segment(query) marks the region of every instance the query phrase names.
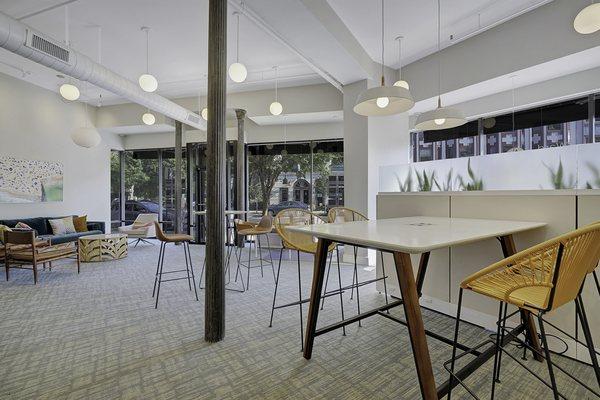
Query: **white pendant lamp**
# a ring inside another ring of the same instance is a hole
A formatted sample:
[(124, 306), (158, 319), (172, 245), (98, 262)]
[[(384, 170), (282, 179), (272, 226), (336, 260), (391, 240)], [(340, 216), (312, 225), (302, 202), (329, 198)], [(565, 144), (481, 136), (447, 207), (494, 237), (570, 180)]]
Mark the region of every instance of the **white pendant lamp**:
[(583, 34), (591, 34), (596, 32), (600, 30), (600, 3), (593, 3), (581, 10), (577, 15), (574, 20), (574, 28), (578, 33)]
[(153, 92), (157, 90), (158, 86), (158, 81), (154, 76), (149, 73), (149, 32), (150, 28), (144, 26), (140, 29), (146, 32), (146, 54), (147, 58), (146, 67), (146, 73), (141, 75), (138, 81), (140, 86), (144, 91), (149, 92)]
[(394, 86), (398, 87), (402, 87), (408, 90), (410, 89), (408, 82), (402, 79), (401, 71), (402, 67), (402, 42), (403, 36), (398, 36), (396, 39), (398, 42), (399, 49), (398, 50), (399, 57), (399, 62), (398, 79), (394, 84)]
[(201, 115), (204, 120), (207, 121), (208, 119), (208, 110), (205, 106), (201, 111)]
[(280, 115), (283, 111), (283, 107), (281, 103), (279, 102), (278, 101), (278, 68), (276, 65), (274, 68), (276, 72), (275, 89), (275, 101), (270, 104), (269, 110), (271, 114), (276, 116)]
[(77, 145), (81, 147), (87, 148), (91, 148), (95, 147), (100, 143), (101, 139), (100, 135), (95, 127), (88, 124), (88, 117), (87, 102), (84, 102), (85, 114), (85, 122), (83, 127), (79, 128), (72, 132), (71, 137), (72, 141)]
[(59, 91), (60, 95), (66, 100), (70, 101), (74, 101), (80, 98), (80, 92), (78, 88), (74, 85), (70, 83), (64, 83), (60, 86)]
[(239, 12), (235, 11), (237, 12), (232, 13), (237, 17), (236, 43), (236, 62), (231, 64), (228, 70), (229, 76), (233, 81), (237, 83), (241, 83), (245, 81), (247, 77), (247, 70), (244, 64), (239, 62)]
[(147, 112), (142, 115), (142, 119), (143, 123), (149, 126), (154, 125), (156, 121), (154, 114), (152, 114), (148, 109)]
[(384, 0), (381, 0), (381, 19), (382, 17), (381, 44), (382, 55), (381, 64), (382, 68), (381, 77), (381, 86), (368, 89), (360, 94), (356, 104), (353, 109), (355, 113), (365, 116), (383, 116), (396, 114), (405, 112), (411, 109), (414, 105), (414, 101), (410, 92), (407, 88), (400, 86), (385, 86), (384, 71), (385, 66), (384, 59)]
[(441, 97), (441, 85), (440, 36), (440, 0), (438, 0), (438, 46), (437, 50), (438, 66), (438, 101), (437, 108), (434, 110), (422, 113), (417, 117), (415, 128), (417, 130), (423, 131), (430, 130), (439, 130), (452, 128), (464, 125), (467, 121), (462, 112), (455, 108), (442, 106)]

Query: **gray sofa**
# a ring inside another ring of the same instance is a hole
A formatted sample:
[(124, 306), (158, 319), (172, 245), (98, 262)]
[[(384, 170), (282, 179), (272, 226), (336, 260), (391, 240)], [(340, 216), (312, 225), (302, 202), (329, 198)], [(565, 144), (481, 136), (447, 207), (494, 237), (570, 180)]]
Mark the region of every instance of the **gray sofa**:
[(32, 218), (24, 218), (4, 220), (0, 220), (0, 225), (5, 225), (12, 228), (18, 223), (22, 222), (28, 225), (37, 232), (37, 235), (42, 238), (51, 239), (51, 244), (57, 244), (76, 241), (79, 237), (88, 235), (99, 234), (103, 234), (105, 231), (105, 223), (100, 221), (88, 221), (87, 224), (88, 231), (61, 235), (54, 235), (48, 220), (63, 217), (34, 217)]

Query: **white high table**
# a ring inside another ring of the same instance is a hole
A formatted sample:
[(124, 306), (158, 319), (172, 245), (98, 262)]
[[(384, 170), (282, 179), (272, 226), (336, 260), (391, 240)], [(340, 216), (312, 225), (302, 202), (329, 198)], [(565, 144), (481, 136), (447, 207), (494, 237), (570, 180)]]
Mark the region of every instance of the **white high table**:
[[(448, 381), (436, 388), (426, 337), (428, 335), (448, 343), (452, 341), (434, 332), (427, 331), (423, 325), (419, 299), (426, 272), (430, 251), (451, 246), (470, 243), (491, 238), (498, 238), (506, 258), (516, 252), (512, 234), (543, 227), (546, 223), (534, 222), (415, 216), (411, 217), (302, 226), (290, 226), (285, 228), (292, 231), (310, 234), (319, 240), (315, 256), (313, 280), (312, 285), (304, 350), (304, 358), (311, 359), (314, 337), (374, 315), (381, 315), (406, 325), (410, 336), (422, 397), (428, 400), (441, 398), (446, 395), (449, 387)], [(382, 307), (362, 313), (353, 317), (317, 330), (316, 328), (327, 257), (327, 249), (332, 242), (373, 249), (393, 253), (402, 298)], [(529, 313), (522, 312), (522, 323), (512, 331), (516, 334), (525, 333), (531, 345), (539, 349), (535, 327)], [(495, 354), (492, 347), (490, 351), (474, 352), (477, 357), (456, 374), (462, 380)], [(403, 304), (406, 318), (406, 322), (387, 314), (383, 311)], [(417, 278), (414, 277), (410, 254), (421, 254)], [(459, 382), (455, 379), (452, 384), (454, 386)]]

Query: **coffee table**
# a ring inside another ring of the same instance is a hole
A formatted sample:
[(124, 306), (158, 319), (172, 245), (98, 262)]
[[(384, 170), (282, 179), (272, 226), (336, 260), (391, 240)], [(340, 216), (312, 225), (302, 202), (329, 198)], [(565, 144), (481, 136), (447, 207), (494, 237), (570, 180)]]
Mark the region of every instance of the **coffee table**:
[(80, 237), (78, 240), (78, 248), (80, 260), (82, 262), (95, 262), (115, 260), (127, 257), (128, 251), (127, 234), (98, 234)]

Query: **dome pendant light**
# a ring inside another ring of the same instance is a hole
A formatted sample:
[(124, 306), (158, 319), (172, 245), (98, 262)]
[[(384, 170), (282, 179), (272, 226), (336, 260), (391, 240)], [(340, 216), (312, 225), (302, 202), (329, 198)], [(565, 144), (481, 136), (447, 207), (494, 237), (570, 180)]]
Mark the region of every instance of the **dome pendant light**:
[(230, 65), (228, 70), (229, 76), (233, 81), (237, 83), (241, 83), (245, 81), (247, 77), (247, 70), (244, 64), (239, 62), (239, 12), (235, 11), (237, 12), (232, 13), (237, 17), (236, 43), (236, 62)]
[(438, 101), (437, 108), (434, 110), (422, 113), (417, 117), (415, 129), (420, 131), (433, 130), (439, 130), (452, 128), (464, 125), (467, 121), (461, 111), (455, 108), (442, 106), (441, 97), (441, 72), (440, 49), (440, 0), (438, 0), (438, 45), (437, 49), (438, 69)]
[(411, 109), (414, 105), (414, 101), (410, 92), (407, 88), (400, 86), (393, 86), (389, 87), (385, 86), (384, 71), (385, 66), (384, 59), (384, 0), (381, 0), (381, 7), (382, 28), (381, 35), (381, 48), (382, 52), (381, 63), (382, 68), (381, 75), (381, 86), (368, 89), (360, 94), (356, 104), (353, 109), (355, 113), (365, 116), (380, 116), (391, 115), (405, 112)]
[[(72, 132), (71, 137), (72, 141), (77, 145), (81, 147), (88, 148), (92, 148), (97, 146), (101, 141), (101, 137), (96, 128), (88, 124), (89, 120), (88, 117), (88, 107), (87, 102), (84, 102), (85, 117), (85, 122), (83, 127), (79, 128)], [(86, 92), (87, 90), (87, 83), (86, 85)]]
[(149, 32), (150, 28), (144, 26), (140, 29), (146, 32), (146, 54), (147, 58), (146, 67), (146, 73), (141, 75), (138, 81), (140, 86), (144, 91), (149, 92), (153, 92), (157, 90), (158, 86), (158, 81), (154, 76), (149, 73)]
[(272, 68), (274, 68), (276, 72), (275, 89), (275, 101), (270, 104), (269, 110), (272, 115), (276, 116), (280, 115), (283, 111), (283, 107), (281, 103), (279, 102), (278, 101), (278, 67), (276, 66)]
[(600, 30), (600, 3), (593, 3), (581, 10), (577, 15), (574, 20), (573, 26), (576, 31), (581, 34), (591, 34), (596, 32)]
[(402, 42), (403, 36), (399, 36), (395, 39), (398, 41), (399, 51), (398, 50), (399, 58), (399, 62), (398, 79), (394, 84), (394, 86), (398, 87), (402, 87), (408, 90), (410, 89), (408, 82), (402, 79), (401, 68), (402, 70)]

